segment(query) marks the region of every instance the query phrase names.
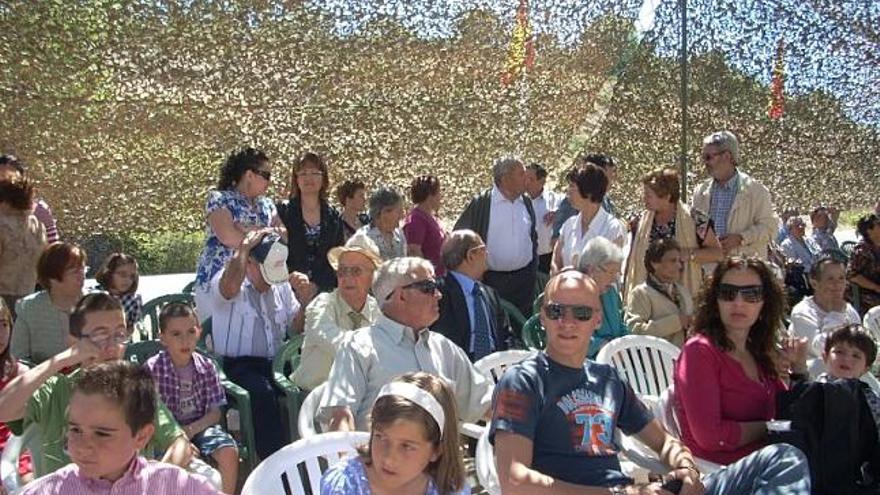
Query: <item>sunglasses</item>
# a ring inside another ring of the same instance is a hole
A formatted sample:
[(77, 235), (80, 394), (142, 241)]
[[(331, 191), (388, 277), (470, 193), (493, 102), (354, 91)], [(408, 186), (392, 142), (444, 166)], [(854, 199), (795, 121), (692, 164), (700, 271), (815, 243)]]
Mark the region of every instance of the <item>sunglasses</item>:
[[(414, 289), (424, 294), (434, 294), (434, 292), (438, 290), (438, 284), (436, 280), (432, 278), (429, 278), (411, 283), (403, 286), (402, 285), (401, 289)], [(393, 293), (393, 292), (387, 296), (386, 300), (390, 299)]]
[(722, 151), (713, 153), (707, 152), (702, 154), (702, 158), (704, 161), (708, 161), (719, 155), (724, 153), (726, 151)]
[(268, 181), (272, 180), (271, 179), (271, 171), (267, 170), (255, 169), (251, 169), (252, 172), (260, 176), (264, 179)]
[(721, 283), (719, 286), (718, 295), (718, 299), (724, 301), (734, 301), (739, 293), (745, 302), (753, 303), (762, 302), (764, 295), (764, 291), (762, 285), (754, 285), (740, 286), (731, 284)]
[(570, 312), (571, 316), (578, 321), (589, 321), (592, 317), (594, 312), (594, 308), (584, 305), (572, 305), (556, 303), (549, 303), (543, 306), (543, 310), (546, 317), (551, 320), (560, 320), (565, 317), (566, 312)]

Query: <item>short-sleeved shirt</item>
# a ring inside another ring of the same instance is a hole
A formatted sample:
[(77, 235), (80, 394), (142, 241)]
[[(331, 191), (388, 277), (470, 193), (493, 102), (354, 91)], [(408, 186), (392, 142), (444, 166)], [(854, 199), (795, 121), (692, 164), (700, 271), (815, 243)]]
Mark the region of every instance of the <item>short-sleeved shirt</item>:
[(553, 361), (543, 351), (507, 369), (496, 386), (493, 399), (493, 415), (489, 439), (494, 444), (497, 430), (522, 435), (533, 442), (532, 469), (560, 480), (579, 485), (608, 487), (633, 482), (622, 473), (617, 455), (620, 449), (614, 439), (614, 428), (620, 428), (625, 434), (639, 433), (654, 417), (613, 367), (586, 360), (582, 368), (572, 368)]
[[(233, 190), (214, 190), (209, 193), (206, 205), (206, 216), (224, 207), (230, 212), (234, 223), (244, 227), (268, 227), (276, 214), (276, 208), (272, 201), (265, 197), (260, 197), (250, 200), (239, 191)], [(217, 273), (221, 271), (228, 261), (234, 254), (234, 250), (224, 245), (213, 231), (207, 224), (205, 245), (199, 259), (196, 276), (196, 283), (200, 285), (208, 284)]]
[(19, 300), (16, 305), (16, 317), (10, 345), (12, 354), (18, 358), (28, 360), (37, 365), (69, 347), (68, 339), (69, 335), (69, 313), (60, 308), (53, 303), (47, 291), (42, 291), (29, 295)]
[(407, 240), (401, 228), (395, 228), (389, 240), (377, 227), (370, 225), (364, 225), (359, 231), (374, 241), (379, 249), (382, 260), (385, 261), (396, 258), (407, 256)]
[(445, 272), (441, 257), (441, 249), (444, 239), (444, 233), (439, 223), (435, 217), (415, 206), (406, 218), (404, 223), (403, 230), (407, 243), (421, 246), (422, 256), (433, 263), (436, 276), (442, 276)]
[(566, 266), (575, 266), (579, 257), (587, 243), (592, 239), (598, 237), (604, 237), (612, 242), (622, 244), (625, 238), (626, 232), (623, 225), (617, 218), (606, 212), (603, 208), (599, 208), (586, 229), (582, 228), (582, 213), (568, 219), (562, 227), (559, 238), (561, 246), (562, 263)]
[[(331, 467), (321, 478), (320, 495), (348, 495), (352, 494), (365, 495), (372, 495), (371, 489), (364, 464), (360, 457), (353, 457)], [(465, 482), (461, 490), (447, 494), (441, 494), (433, 480), (429, 477), (427, 486), (424, 495), (467, 495), (471, 493), (471, 489)]]
[[(51, 377), (40, 387), (28, 401), (23, 418), (8, 423), (9, 428), (17, 435), (21, 435), (30, 424), (38, 424), (42, 443), (42, 462), (35, 462), (35, 467), (42, 467), (43, 472), (34, 472), (37, 477), (56, 471), (71, 462), (64, 450), (65, 437), (64, 432), (67, 425), (67, 409), (70, 402), (74, 382), (78, 379), (80, 370), (76, 370), (68, 375), (58, 374)], [(154, 417), (155, 433), (144, 451), (150, 457), (161, 456), (168, 447), (180, 436), (184, 434), (171, 413), (160, 400)]]
[(189, 366), (183, 369), (175, 367), (168, 352), (164, 350), (146, 361), (145, 366), (152, 374), (159, 394), (162, 400), (180, 424), (186, 425), (202, 417), (214, 408), (220, 407), (226, 404), (225, 393), (221, 384), (220, 379), (213, 362), (210, 359), (194, 352)]

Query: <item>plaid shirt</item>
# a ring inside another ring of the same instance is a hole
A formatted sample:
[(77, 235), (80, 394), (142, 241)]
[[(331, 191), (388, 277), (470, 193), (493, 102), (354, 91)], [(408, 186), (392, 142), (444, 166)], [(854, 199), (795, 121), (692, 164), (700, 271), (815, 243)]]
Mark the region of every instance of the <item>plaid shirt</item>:
[(130, 328), (140, 321), (143, 315), (143, 304), (141, 295), (134, 293), (130, 293), (120, 296), (119, 300), (124, 309), (126, 320), (126, 325)]
[(717, 181), (713, 181), (710, 194), (710, 202), (709, 215), (714, 223), (716, 233), (719, 237), (727, 234), (728, 216), (732, 208), (737, 193), (738, 185), (739, 173), (738, 171), (727, 181), (721, 184)]
[[(194, 367), (193, 388), (200, 413), (203, 417), (209, 410), (226, 404), (225, 393), (213, 362), (208, 358), (196, 352), (192, 354)], [(148, 359), (145, 365), (151, 373), (155, 381), (158, 392), (162, 400), (176, 418), (180, 417), (182, 412), (180, 406), (180, 386), (177, 372), (167, 351), (162, 350), (159, 354)]]

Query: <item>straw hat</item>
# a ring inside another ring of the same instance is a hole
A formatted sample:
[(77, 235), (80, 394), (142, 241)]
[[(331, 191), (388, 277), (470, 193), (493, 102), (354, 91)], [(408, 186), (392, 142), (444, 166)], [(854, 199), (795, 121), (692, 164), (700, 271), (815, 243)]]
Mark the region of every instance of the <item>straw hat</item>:
[(338, 262), (339, 258), (343, 253), (350, 252), (356, 252), (365, 256), (373, 263), (374, 267), (378, 267), (382, 262), (378, 247), (374, 241), (362, 232), (357, 232), (348, 240), (344, 246), (338, 246), (330, 249), (327, 255), (328, 262), (332, 266), (334, 270), (338, 269)]

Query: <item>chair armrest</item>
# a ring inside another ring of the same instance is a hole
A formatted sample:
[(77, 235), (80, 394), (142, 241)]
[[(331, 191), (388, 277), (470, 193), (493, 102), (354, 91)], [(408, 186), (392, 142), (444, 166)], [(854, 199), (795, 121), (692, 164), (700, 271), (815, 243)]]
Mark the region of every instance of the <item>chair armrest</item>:
[(241, 438), (243, 445), (242, 457), (249, 465), (249, 469), (254, 469), (257, 464), (256, 456), (257, 456), (254, 428), (254, 422), (252, 413), (250, 397), (246, 390), (223, 376), (221, 383), (226, 393), (227, 401), (227, 407), (237, 409), (239, 413), (240, 423)]

